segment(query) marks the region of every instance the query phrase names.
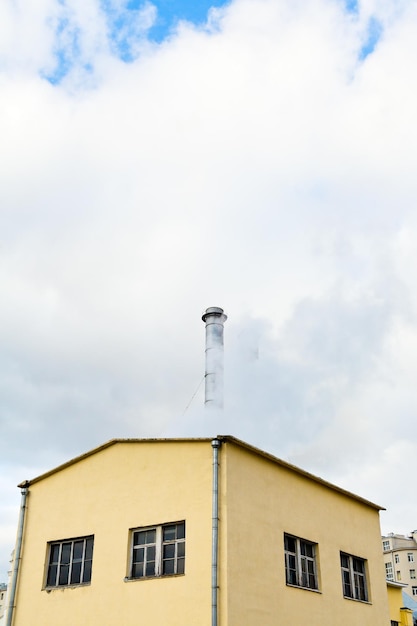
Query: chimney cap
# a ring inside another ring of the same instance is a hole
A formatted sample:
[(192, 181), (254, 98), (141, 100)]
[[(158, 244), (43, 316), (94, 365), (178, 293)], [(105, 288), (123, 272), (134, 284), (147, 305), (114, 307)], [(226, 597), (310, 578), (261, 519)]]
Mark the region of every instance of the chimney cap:
[(209, 307), (202, 316), (202, 320), (205, 322), (208, 317), (213, 316), (221, 318), (221, 322), (225, 322), (227, 319), (227, 315), (225, 314), (223, 309), (219, 307)]

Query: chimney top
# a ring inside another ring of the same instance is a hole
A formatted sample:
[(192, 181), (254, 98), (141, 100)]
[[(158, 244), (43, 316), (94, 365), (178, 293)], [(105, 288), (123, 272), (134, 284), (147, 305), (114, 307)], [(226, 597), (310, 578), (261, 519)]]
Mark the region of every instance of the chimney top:
[(202, 316), (202, 320), (206, 323), (207, 318), (211, 316), (213, 316), (217, 318), (221, 318), (222, 319), (218, 321), (225, 322), (227, 319), (227, 315), (225, 314), (223, 309), (219, 307), (209, 307)]

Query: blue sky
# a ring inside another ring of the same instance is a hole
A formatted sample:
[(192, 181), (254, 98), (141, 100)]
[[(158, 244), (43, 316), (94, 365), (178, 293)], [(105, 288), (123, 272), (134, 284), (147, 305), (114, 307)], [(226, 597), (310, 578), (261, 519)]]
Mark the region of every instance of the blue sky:
[[(179, 22), (185, 20), (197, 26), (202, 26), (206, 23), (209, 11), (229, 4), (218, 0), (202, 1), (158, 0), (154, 1), (132, 0), (128, 1), (100, 0), (100, 7), (106, 19), (110, 45), (114, 54), (119, 57), (122, 61), (131, 62), (140, 54), (136, 47), (137, 43), (144, 40), (151, 42), (160, 43), (174, 32)], [(80, 60), (81, 53), (79, 45), (80, 31), (73, 19), (68, 0), (58, 0), (58, 17), (55, 22), (55, 53), (56, 63), (53, 69), (42, 73), (52, 84), (58, 84)], [(138, 26), (144, 13), (151, 14), (150, 20)], [(88, 72), (92, 70), (92, 66), (84, 63), (83, 68)]]
[[(417, 86), (415, 76), (417, 9), (414, 0), (339, 0), (234, 0), (217, 11), (209, 28), (203, 27), (211, 3), (146, 3), (126, 5), (120, 0), (44, 0), (40, 3), (6, 0), (0, 10), (0, 137), (0, 293), (0, 581), (4, 580), (15, 535), (19, 493), (15, 486), (113, 437), (154, 437), (230, 433), (388, 508), (381, 516), (382, 531), (406, 532), (416, 527), (415, 506), (404, 494), (413, 493), (415, 478), (410, 468), (417, 455), (415, 416), (417, 412), (417, 291), (416, 132)], [(203, 309), (221, 305), (228, 315), (225, 331), (226, 412), (222, 423), (203, 424), (201, 388), (204, 363)], [(175, 28), (179, 18), (188, 20), (188, 27)]]
[[(195, 1), (189, 0), (158, 0), (152, 3), (157, 7), (157, 18), (154, 26), (150, 29), (149, 36), (152, 40), (159, 41), (163, 40), (169, 33), (178, 20), (186, 20), (196, 24), (202, 24), (206, 21), (208, 12), (211, 8), (224, 6), (228, 3), (217, 0), (202, 1), (200, 0)], [(137, 9), (142, 5), (140, 0), (134, 0), (128, 4), (128, 9)]]
[[(179, 22), (185, 20), (197, 27), (204, 27), (210, 11), (215, 8), (226, 7), (229, 3), (214, 0), (196, 2), (172, 0), (149, 1), (137, 0), (126, 1), (114, 0), (100, 0), (100, 7), (106, 23), (108, 42), (112, 53), (125, 63), (132, 63), (141, 53), (145, 42), (160, 44), (175, 33)], [(71, 10), (71, 3), (67, 0), (58, 0), (56, 18), (51, 23), (54, 33), (54, 50), (55, 62), (52, 68), (42, 70), (41, 75), (53, 84), (58, 84), (77, 66), (88, 75), (94, 72), (94, 63), (83, 60), (81, 39), (84, 35), (75, 20), (74, 14)], [(368, 18), (363, 34), (363, 42), (358, 51), (358, 59), (362, 61), (373, 52), (383, 32), (382, 24), (375, 15)], [(359, 6), (356, 0), (340, 0), (340, 5), (347, 13), (359, 18)]]

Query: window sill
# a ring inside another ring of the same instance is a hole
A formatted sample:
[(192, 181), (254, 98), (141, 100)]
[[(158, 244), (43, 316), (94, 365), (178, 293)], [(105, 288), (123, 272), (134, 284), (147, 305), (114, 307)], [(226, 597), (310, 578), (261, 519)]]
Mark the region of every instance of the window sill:
[(294, 589), (298, 589), (311, 592), (320, 594), (322, 593), (320, 589), (317, 589), (295, 585), (288, 583), (286, 583), (286, 586)]
[(348, 596), (344, 596), (343, 595), (344, 599), (363, 604), (372, 605), (372, 602), (368, 600), (362, 600), (354, 598)]
[(89, 583), (78, 583), (66, 585), (61, 585), (55, 586), (45, 587), (44, 586), (42, 590), (47, 592), (48, 593), (52, 592), (53, 591), (62, 591), (68, 589), (74, 589), (82, 587), (86, 587), (91, 586), (91, 582), (87, 582)]
[(126, 577), (122, 580), (125, 582), (148, 581), (151, 580), (157, 580), (175, 578), (181, 577), (185, 576), (185, 572), (180, 574), (167, 574), (156, 576), (146, 576), (135, 578), (130, 577)]

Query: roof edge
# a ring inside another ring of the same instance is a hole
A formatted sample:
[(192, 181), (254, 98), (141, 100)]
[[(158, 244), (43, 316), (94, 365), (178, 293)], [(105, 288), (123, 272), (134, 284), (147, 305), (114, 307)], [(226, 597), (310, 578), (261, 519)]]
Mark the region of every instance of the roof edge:
[(114, 438), (90, 450), (67, 461), (49, 470), (30, 480), (25, 480), (18, 484), (17, 487), (24, 488), (36, 483), (50, 476), (99, 452), (118, 443), (139, 443), (170, 442), (174, 443), (179, 442), (211, 442), (214, 437), (206, 438), (187, 438)]
[(230, 435), (218, 435), (217, 437), (220, 441), (232, 443), (268, 460), (300, 475), (350, 498), (352, 498), (370, 507), (379, 511), (383, 511), (387, 509), (375, 503), (353, 493), (319, 477), (273, 455)]
[(208, 443), (215, 439), (225, 443), (233, 444), (270, 461), (299, 475), (328, 488), (378, 511), (387, 509), (323, 479), (246, 442), (230, 435), (216, 435), (218, 436), (195, 438), (190, 437), (174, 438), (114, 438), (46, 472), (30, 480), (23, 481), (17, 485), (20, 488), (27, 488), (36, 483), (85, 459), (113, 445), (120, 443), (164, 443), (196, 442)]

